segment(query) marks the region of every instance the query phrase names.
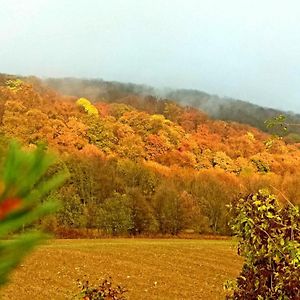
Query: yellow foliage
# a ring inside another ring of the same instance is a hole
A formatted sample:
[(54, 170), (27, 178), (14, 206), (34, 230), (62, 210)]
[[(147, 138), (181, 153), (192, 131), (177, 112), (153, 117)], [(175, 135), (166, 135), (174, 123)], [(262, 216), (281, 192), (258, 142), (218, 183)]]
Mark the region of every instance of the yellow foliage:
[(23, 81), (19, 79), (14, 79), (16, 80), (7, 80), (6, 83), (7, 88), (14, 92), (18, 91), (22, 89)]
[(81, 107), (87, 112), (89, 116), (90, 115), (98, 116), (99, 113), (96, 107), (92, 105), (90, 101), (88, 99), (84, 98), (79, 98), (76, 102), (76, 104), (80, 107)]

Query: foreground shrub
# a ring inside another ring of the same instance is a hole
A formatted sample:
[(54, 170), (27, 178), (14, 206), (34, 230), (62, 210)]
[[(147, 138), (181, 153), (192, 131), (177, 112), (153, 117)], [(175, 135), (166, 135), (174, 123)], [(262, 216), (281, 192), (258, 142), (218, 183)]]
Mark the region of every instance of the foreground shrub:
[(228, 292), (227, 299), (257, 299), (300, 300), (300, 215), (299, 208), (290, 203), (281, 209), (275, 197), (271, 195), (265, 190), (261, 190), (256, 194), (252, 194), (245, 198), (240, 199), (230, 207), (234, 217), (231, 223), (231, 228), (239, 239), (238, 254), (245, 258), (245, 262), (240, 274), (235, 282), (227, 282), (225, 286)]
[(115, 287), (112, 286), (111, 279), (107, 280), (106, 278), (102, 283), (97, 286), (91, 286), (88, 281), (83, 282), (79, 281), (78, 280), (78, 285), (81, 290), (80, 294), (75, 297), (75, 299), (90, 300), (126, 300), (125, 296), (124, 295), (127, 291), (125, 288), (119, 285)]
[[(8, 280), (8, 275), (19, 263), (24, 256), (38, 243), (45, 237), (39, 231), (31, 232), (24, 232), (26, 228), (30, 226), (37, 221), (41, 217), (55, 211), (56, 203), (48, 201), (41, 202), (47, 194), (63, 182), (66, 176), (65, 173), (57, 174), (51, 177), (44, 176), (51, 165), (55, 162), (52, 157), (45, 153), (40, 146), (34, 151), (29, 152), (22, 151), (18, 145), (12, 144), (5, 160), (4, 166), (0, 171), (0, 255), (0, 285), (5, 284)], [(15, 238), (12, 240), (3, 241), (13, 234)]]

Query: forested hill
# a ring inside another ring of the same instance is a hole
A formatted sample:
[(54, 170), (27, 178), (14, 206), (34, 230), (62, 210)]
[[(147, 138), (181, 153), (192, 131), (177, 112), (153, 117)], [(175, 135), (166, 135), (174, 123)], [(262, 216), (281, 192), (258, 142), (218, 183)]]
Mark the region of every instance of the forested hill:
[[(241, 194), (247, 194), (261, 188), (268, 188), (282, 198), (282, 193), (292, 201), (298, 201), (299, 197), (300, 163), (299, 146), (274, 137), (248, 125), (211, 119), (204, 113), (197, 109), (183, 106), (169, 100), (160, 100), (152, 96), (141, 96), (142, 90), (138, 94), (126, 93), (121, 88), (114, 91), (118, 95), (112, 96), (116, 85), (108, 83), (101, 93), (92, 95), (96, 91), (92, 86), (83, 88), (78, 85), (77, 97), (63, 95), (36, 78), (17, 79), (12, 76), (0, 76), (0, 164), (3, 159), (7, 141), (12, 138), (17, 140), (29, 151), (42, 142), (50, 152), (55, 151), (60, 159), (57, 169), (67, 168), (70, 173), (70, 180), (54, 195), (48, 195), (60, 199), (63, 207), (54, 219), (44, 225), (55, 231), (67, 228), (96, 228), (106, 233), (119, 234), (139, 233), (146, 234), (167, 233), (176, 234), (186, 229), (192, 229), (198, 232), (228, 233), (228, 213), (226, 205)], [(82, 96), (91, 95), (90, 101)], [(107, 100), (102, 99), (105, 91)], [(91, 102), (95, 98), (102, 101)], [(62, 85), (65, 81), (56, 81)]]
[[(149, 86), (129, 83), (112, 82), (101, 80), (92, 80), (68, 78), (62, 79), (47, 79), (46, 82), (49, 86), (58, 90), (64, 94), (72, 95), (77, 97), (84, 96), (96, 101), (125, 102), (138, 108), (144, 108), (144, 99), (152, 97), (158, 99), (166, 99), (173, 100), (182, 105), (186, 105), (198, 108), (204, 112), (210, 117), (214, 119), (237, 122), (251, 125), (264, 131), (268, 131), (265, 125), (265, 121), (275, 116), (282, 114), (287, 115), (288, 123), (295, 124), (300, 123), (300, 115), (260, 106), (245, 101), (229, 98), (223, 98), (197, 90), (180, 89), (176, 90), (169, 89), (162, 91)], [(300, 127), (289, 128), (292, 140), (300, 141), (300, 136), (294, 134), (300, 134)]]

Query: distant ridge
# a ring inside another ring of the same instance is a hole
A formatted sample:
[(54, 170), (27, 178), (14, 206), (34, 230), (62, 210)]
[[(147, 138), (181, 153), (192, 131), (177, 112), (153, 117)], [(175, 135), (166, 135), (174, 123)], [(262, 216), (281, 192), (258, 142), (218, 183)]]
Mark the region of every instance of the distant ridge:
[[(207, 114), (210, 118), (228, 121), (234, 121), (240, 123), (248, 124), (267, 132), (269, 131), (266, 127), (264, 122), (273, 117), (281, 114), (285, 114), (289, 123), (300, 123), (300, 114), (296, 114), (292, 112), (286, 112), (271, 108), (264, 107), (245, 101), (232, 98), (222, 98), (216, 95), (211, 95), (203, 91), (188, 89), (173, 89), (161, 90), (147, 85), (128, 83), (124, 83), (113, 81), (107, 81), (99, 79), (54, 78), (45, 79), (46, 84), (65, 94), (76, 96), (83, 95), (95, 101), (119, 102), (122, 98), (122, 102), (126, 101), (126, 97), (135, 95), (141, 97), (152, 96), (162, 100), (166, 99), (173, 100), (182, 105), (187, 105), (201, 110)], [(297, 127), (289, 128), (288, 134), (300, 134), (300, 129)], [(298, 140), (299, 137), (293, 136)]]

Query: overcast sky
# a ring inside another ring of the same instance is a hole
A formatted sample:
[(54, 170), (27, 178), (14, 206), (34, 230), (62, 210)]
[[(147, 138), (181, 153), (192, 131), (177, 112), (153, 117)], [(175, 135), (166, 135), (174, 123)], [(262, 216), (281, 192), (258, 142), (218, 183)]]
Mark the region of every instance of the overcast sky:
[(148, 84), (158, 87), (189, 88), (198, 89), (214, 94), (242, 99), (261, 105), (300, 112), (300, 0), (293, 0), (113, 0), (0, 0), (0, 72), (16, 74), (59, 77), (69, 76), (96, 78)]

